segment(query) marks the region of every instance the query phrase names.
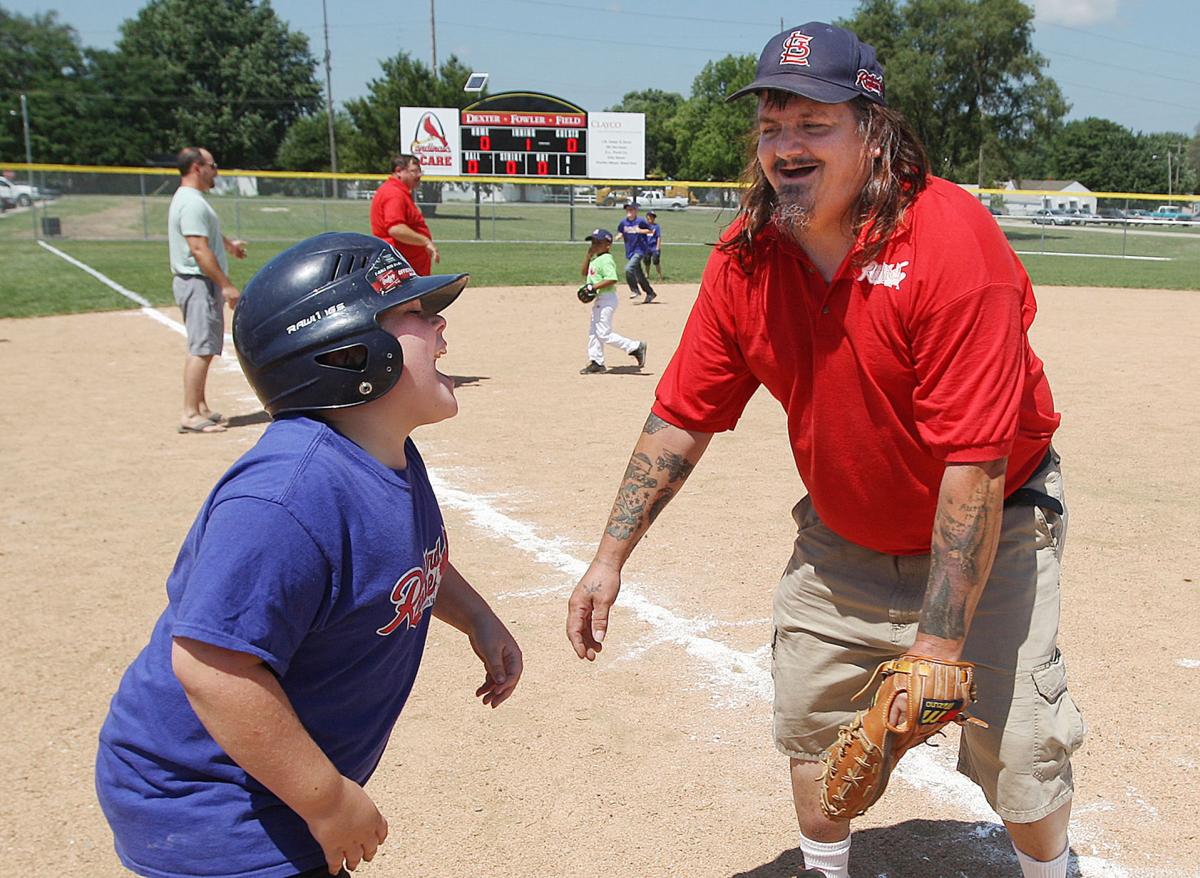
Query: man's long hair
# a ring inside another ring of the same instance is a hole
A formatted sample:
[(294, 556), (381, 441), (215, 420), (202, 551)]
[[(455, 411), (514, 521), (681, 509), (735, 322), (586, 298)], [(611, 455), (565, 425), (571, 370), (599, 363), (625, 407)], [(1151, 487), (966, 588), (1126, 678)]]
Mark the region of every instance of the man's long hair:
[[(855, 264), (864, 265), (874, 260), (903, 220), (906, 209), (927, 184), (929, 162), (923, 146), (909, 122), (897, 111), (860, 97), (851, 102), (872, 168), (854, 210), (853, 233), (857, 237), (864, 228), (868, 229), (861, 252), (855, 257)], [(734, 255), (745, 272), (752, 271), (756, 236), (772, 221), (779, 199), (756, 157), (757, 137), (751, 137), (750, 156), (741, 180), (748, 185), (742, 196), (739, 214), (742, 224), (736, 235), (721, 242), (719, 248)], [(775, 107), (783, 107), (793, 96), (780, 92), (769, 92), (766, 99)], [(871, 158), (869, 150), (879, 149), (879, 156)]]

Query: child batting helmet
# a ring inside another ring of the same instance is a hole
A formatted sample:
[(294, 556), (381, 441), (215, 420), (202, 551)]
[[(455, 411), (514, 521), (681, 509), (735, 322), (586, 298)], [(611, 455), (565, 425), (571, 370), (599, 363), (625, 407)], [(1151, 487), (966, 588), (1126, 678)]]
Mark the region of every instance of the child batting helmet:
[(265, 410), (273, 417), (292, 412), (342, 408), (361, 404), (385, 395), (399, 379), (403, 366), (403, 354), (397, 339), (378, 325), (380, 313), (417, 298), (427, 313), (438, 313), (454, 301), (469, 281), (468, 274), (420, 277), (391, 245), (375, 237), (354, 233), (334, 232), (314, 236), (282, 252), (261, 268), (244, 288), (233, 317), (233, 338), (240, 365)]

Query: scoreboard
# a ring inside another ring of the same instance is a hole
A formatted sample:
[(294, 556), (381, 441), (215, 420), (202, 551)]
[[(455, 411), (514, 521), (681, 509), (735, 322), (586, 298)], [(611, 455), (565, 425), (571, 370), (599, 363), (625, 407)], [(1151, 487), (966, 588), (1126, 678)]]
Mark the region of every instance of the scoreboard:
[(587, 177), (587, 119), (584, 113), (493, 112), (465, 109), (461, 115), (462, 174), (469, 176), (514, 176)]
[(640, 113), (604, 112), (590, 113), (574, 103), (547, 94), (517, 90), (484, 97), (465, 107), (399, 107), (398, 153), (415, 155), (421, 162), (426, 176), (490, 179), (516, 178), (525, 181), (580, 181), (593, 178), (642, 180), (645, 172), (645, 115)]
[(462, 110), (460, 116), (461, 156), (461, 173), (466, 176), (587, 177), (588, 116), (583, 109), (560, 98), (545, 94), (528, 92), (507, 92), (484, 98)]

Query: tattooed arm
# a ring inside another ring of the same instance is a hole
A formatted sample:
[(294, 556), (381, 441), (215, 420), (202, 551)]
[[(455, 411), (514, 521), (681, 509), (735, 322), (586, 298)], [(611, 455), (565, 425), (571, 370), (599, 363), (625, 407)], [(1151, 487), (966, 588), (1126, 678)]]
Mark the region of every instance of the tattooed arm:
[(1002, 524), (1004, 488), (1007, 458), (976, 464), (949, 464), (942, 479), (933, 529), (929, 579), (912, 653), (954, 660), (960, 658), (973, 615), (989, 576), (996, 553)]
[(609, 611), (619, 592), (621, 569), (638, 542), (669, 501), (680, 489), (709, 444), (713, 434), (687, 431), (673, 426), (651, 413), (633, 451), (594, 559), (570, 598), (566, 634), (578, 656), (594, 662), (607, 630)]

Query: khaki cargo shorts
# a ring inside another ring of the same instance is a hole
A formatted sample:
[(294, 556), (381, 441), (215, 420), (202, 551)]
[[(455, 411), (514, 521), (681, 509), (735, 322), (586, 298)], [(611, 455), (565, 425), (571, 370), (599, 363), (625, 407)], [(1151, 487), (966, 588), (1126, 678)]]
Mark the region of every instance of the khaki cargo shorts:
[[(1056, 645), (1060, 608), (1059, 573), (1067, 526), (1065, 503), (1061, 514), (1032, 505), (1006, 505), (997, 560), (972, 622), (962, 658), (974, 662), (979, 700), (970, 711), (990, 724), (988, 729), (968, 725), (961, 736), (957, 769), (978, 784), (996, 813), (1009, 822), (1034, 822), (1069, 801), (1073, 790), (1070, 756), (1082, 743), (1086, 725), (1067, 688), (1065, 660)], [(845, 541), (821, 524), (807, 496), (792, 510), (799, 529), (792, 556), (775, 594), (773, 656), (775, 742), (783, 754), (802, 761), (817, 761), (836, 738), (838, 728), (868, 704), (868, 697), (850, 702), (880, 662), (903, 654), (914, 641), (929, 568), (930, 556), (895, 556), (878, 553)], [(1052, 451), (1024, 487), (1064, 502), (1063, 487), (1057, 452)]]
[(173, 296), (182, 313), (186, 332), (188, 354), (195, 356), (218, 356), (222, 353), (224, 336), (224, 300), (220, 290), (214, 282), (204, 276), (190, 276), (174, 275), (172, 284)]

